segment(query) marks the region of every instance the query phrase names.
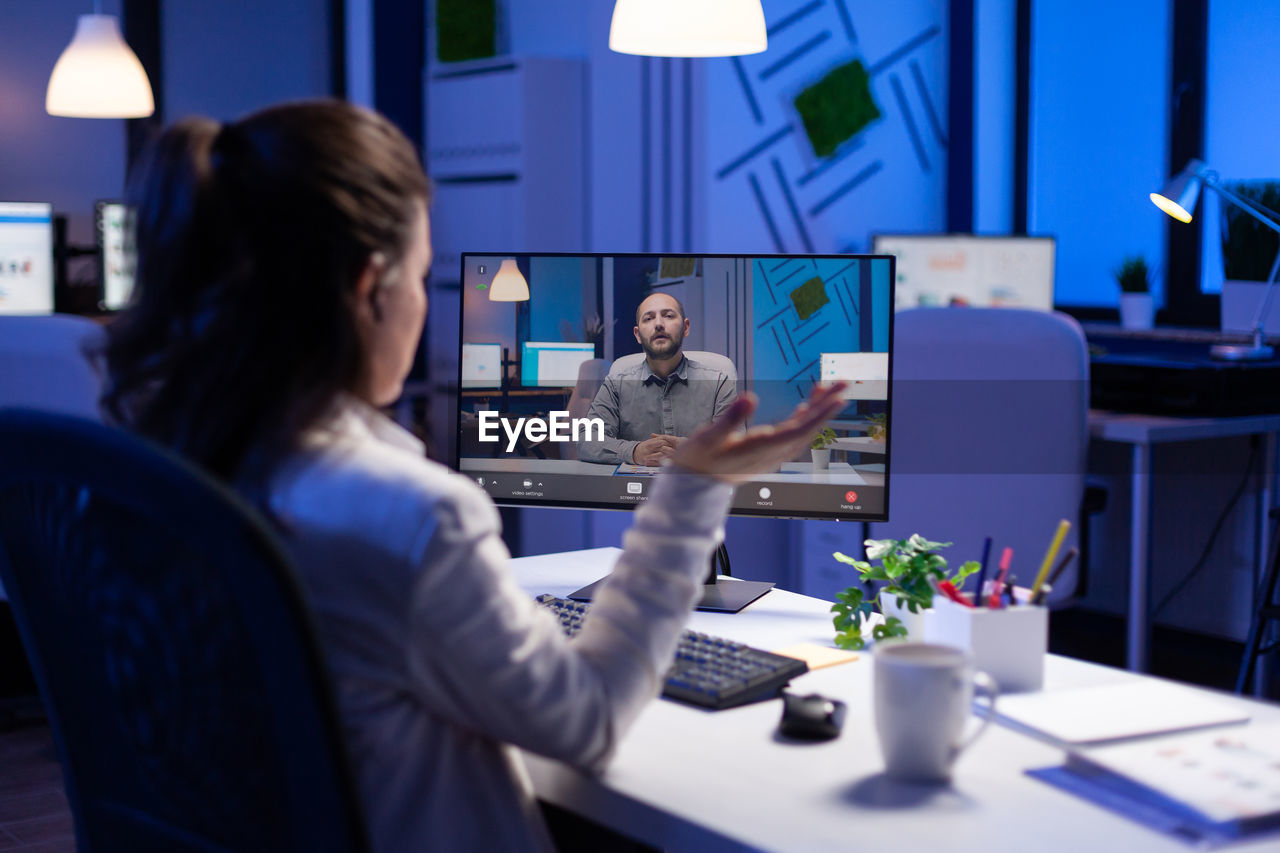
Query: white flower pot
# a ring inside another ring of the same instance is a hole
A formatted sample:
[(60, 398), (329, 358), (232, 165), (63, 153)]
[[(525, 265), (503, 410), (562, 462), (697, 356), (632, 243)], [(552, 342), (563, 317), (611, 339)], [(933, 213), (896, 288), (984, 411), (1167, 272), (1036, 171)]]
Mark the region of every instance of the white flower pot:
[(829, 466), (831, 453), (831, 449), (811, 449), (814, 470), (826, 470)]
[(1152, 329), (1154, 322), (1154, 301), (1151, 293), (1120, 293), (1120, 310), (1121, 326), (1126, 329)]
[(908, 631), (906, 641), (921, 642), (925, 640), (925, 626), (928, 618), (933, 611), (929, 609), (923, 609), (918, 612), (913, 612), (905, 606), (899, 605), (897, 597), (882, 590), (879, 594), (879, 602), (881, 611), (886, 618), (897, 617)]

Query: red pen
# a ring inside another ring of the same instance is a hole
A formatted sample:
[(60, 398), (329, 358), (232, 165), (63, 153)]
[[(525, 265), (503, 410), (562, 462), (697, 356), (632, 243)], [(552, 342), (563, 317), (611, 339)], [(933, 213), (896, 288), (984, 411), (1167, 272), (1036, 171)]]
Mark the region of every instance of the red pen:
[(998, 574), (994, 582), (994, 586), (992, 594), (988, 597), (988, 607), (994, 609), (1000, 608), (1003, 588), (1009, 569), (1013, 552), (1011, 548), (1006, 547), (1002, 553)]
[(962, 595), (952, 582), (947, 579), (938, 583), (938, 589), (949, 599), (965, 607), (974, 608), (974, 604)]

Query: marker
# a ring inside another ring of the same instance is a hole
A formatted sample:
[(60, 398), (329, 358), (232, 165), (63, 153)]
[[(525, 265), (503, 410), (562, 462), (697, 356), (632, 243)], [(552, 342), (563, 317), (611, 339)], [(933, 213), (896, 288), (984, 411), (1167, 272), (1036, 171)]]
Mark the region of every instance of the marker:
[(988, 600), (988, 607), (994, 609), (1000, 608), (1003, 586), (1008, 573), (1013, 551), (1011, 547), (1006, 547), (1002, 553), (999, 567), (999, 571), (995, 580), (995, 585), (992, 593)]
[(977, 581), (977, 590), (975, 596), (977, 606), (981, 607), (984, 603), (983, 593), (991, 548), (992, 544), (992, 537), (986, 536), (984, 542), (980, 568)]
[(1070, 563), (1078, 554), (1078, 548), (1072, 547), (1064, 556), (1057, 566), (1050, 575), (1045, 585), (1043, 585), (1037, 594), (1033, 596), (1031, 603), (1036, 605), (1041, 604), (1050, 588), (1055, 584)]
[(1032, 599), (1036, 597), (1045, 581), (1057, 555), (1060, 547), (1067, 533), (1071, 527), (1071, 523), (1065, 519), (1059, 521), (1057, 529), (1046, 553), (1039, 571), (1031, 588)]
[(974, 608), (974, 604), (962, 595), (951, 581), (947, 580), (943, 580), (937, 584), (938, 589), (949, 599), (954, 602), (968, 608)]

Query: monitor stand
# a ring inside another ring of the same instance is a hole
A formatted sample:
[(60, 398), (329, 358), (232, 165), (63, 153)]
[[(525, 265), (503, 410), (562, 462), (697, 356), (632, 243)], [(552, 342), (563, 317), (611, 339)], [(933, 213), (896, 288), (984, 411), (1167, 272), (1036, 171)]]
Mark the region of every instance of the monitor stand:
[[(697, 610), (716, 612), (736, 613), (765, 594), (776, 585), (771, 582), (738, 580), (731, 577), (719, 577), (721, 567), (727, 576), (730, 572), (727, 550), (723, 543), (712, 557), (708, 575), (704, 582), (700, 599), (696, 606)], [(568, 598), (579, 601), (590, 601), (595, 591), (607, 578), (603, 578), (569, 594)]]

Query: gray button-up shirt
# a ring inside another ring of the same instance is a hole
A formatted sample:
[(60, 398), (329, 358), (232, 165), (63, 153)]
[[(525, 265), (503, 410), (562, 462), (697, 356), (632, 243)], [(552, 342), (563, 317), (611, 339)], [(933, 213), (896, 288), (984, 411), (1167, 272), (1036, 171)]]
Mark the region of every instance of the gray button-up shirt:
[(687, 436), (700, 426), (719, 416), (736, 399), (736, 382), (723, 371), (712, 368), (686, 356), (665, 381), (652, 372), (646, 359), (629, 368), (611, 369), (595, 396), (587, 416), (604, 420), (604, 441), (580, 441), (579, 458), (584, 461), (615, 464), (632, 463), (634, 447), (654, 434)]

